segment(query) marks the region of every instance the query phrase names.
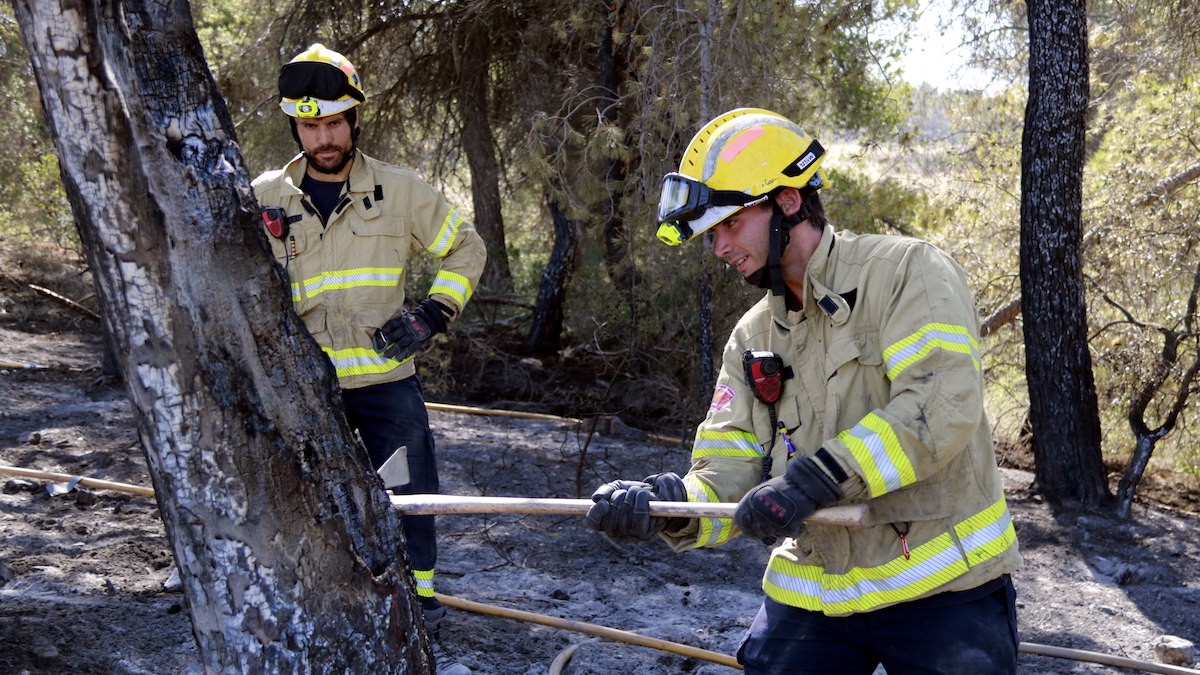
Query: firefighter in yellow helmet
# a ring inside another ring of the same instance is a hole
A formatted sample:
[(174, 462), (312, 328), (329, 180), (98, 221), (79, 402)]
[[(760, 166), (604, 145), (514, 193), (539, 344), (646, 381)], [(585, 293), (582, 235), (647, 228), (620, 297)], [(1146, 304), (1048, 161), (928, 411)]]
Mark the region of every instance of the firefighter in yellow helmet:
[[(363, 153), (357, 146), (360, 128), (359, 106), (367, 100), (357, 69), (345, 56), (315, 43), (281, 68), (278, 80), (280, 110), (287, 115), (300, 152), (281, 169), (266, 172), (252, 182), (273, 251), (290, 278), (294, 307), (336, 370), (348, 421), (360, 434), (385, 487), (397, 493), (437, 493), (439, 485), (432, 434), (413, 357), (460, 314), (479, 281), (486, 259), (485, 245), (470, 222), (439, 193), (410, 170), (382, 162)], [(435, 635), (445, 609), (435, 598), (436, 530), (433, 516), (403, 516), (409, 553), (428, 630)], [(405, 273), (417, 253), (437, 261), (437, 275), (419, 302), (406, 304)]]
[[(708, 413), (696, 432), (688, 474), (663, 473), (607, 483), (596, 490), (586, 521), (609, 536), (662, 537), (676, 551), (720, 545), (743, 533), (774, 545), (761, 583), (766, 597), (736, 656), (748, 674), (871, 674), (880, 663), (889, 673), (1014, 674), (1017, 650), (1015, 592), (1010, 577), (1021, 561), (985, 418), (976, 308), (964, 272), (949, 256), (928, 243), (905, 237), (834, 232), (819, 198), (824, 148), (792, 122), (768, 110), (735, 109), (711, 121), (692, 138), (678, 170), (664, 178), (658, 213), (658, 236), (675, 246), (711, 231), (715, 253), (751, 283), (770, 291), (738, 321), (724, 349), (722, 365)], [(739, 503), (732, 519), (686, 519), (649, 516), (649, 500)], [(848, 527), (805, 521), (819, 509), (837, 504), (866, 504), (871, 526)]]

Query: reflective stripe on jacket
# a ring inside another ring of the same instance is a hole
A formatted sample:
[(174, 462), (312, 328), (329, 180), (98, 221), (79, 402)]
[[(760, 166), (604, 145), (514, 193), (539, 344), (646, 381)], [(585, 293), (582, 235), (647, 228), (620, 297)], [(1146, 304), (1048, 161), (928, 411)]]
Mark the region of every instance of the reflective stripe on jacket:
[[(788, 312), (782, 299), (768, 295), (742, 316), (724, 350), (723, 362), (710, 410), (696, 433), (690, 472), (684, 478), (691, 501), (736, 502), (762, 479), (764, 453), (771, 451), (773, 476), (783, 474), (788, 452), (771, 423), (767, 406), (755, 400), (744, 378), (741, 361), (745, 349), (775, 351), (793, 371), (776, 406), (778, 421), (786, 425), (798, 455), (813, 455), (823, 446), (850, 476), (840, 484), (847, 503), (868, 503), (874, 526), (859, 529), (810, 524), (799, 537), (784, 540), (772, 553), (762, 582), (765, 593), (780, 603), (833, 615), (865, 612), (943, 592), (967, 590), (1018, 568), (1021, 560), (994, 455), (984, 405), (976, 310), (963, 270), (946, 255), (928, 243), (902, 237), (835, 233), (828, 226), (808, 265), (803, 310)], [(663, 535), (675, 550), (722, 544), (739, 533), (732, 521), (709, 518)]]
[(325, 225), (300, 186), (308, 163), (300, 154), (282, 169), (264, 173), (252, 182), (258, 202), (262, 207), (280, 206), (289, 217), (288, 235), (281, 239), (268, 235), (274, 255), (289, 275), (294, 307), (319, 345), (332, 361), (342, 387), (354, 388), (407, 378), (416, 371), (411, 357), (402, 362), (382, 357), (371, 347), (371, 334), (404, 309), (405, 283), (411, 252), (423, 250), (441, 263), (428, 294), (458, 315), (472, 294), (486, 262), (486, 248), (474, 228), (434, 189), (409, 170), (382, 162), (357, 151), (339, 202)]

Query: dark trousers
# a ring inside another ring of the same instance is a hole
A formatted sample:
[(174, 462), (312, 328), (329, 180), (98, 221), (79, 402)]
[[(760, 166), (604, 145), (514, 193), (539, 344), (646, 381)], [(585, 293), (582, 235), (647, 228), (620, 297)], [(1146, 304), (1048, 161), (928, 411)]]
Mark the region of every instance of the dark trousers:
[[(384, 486), (397, 494), (438, 493), (439, 485), (432, 433), (419, 379), (415, 375), (403, 380), (341, 391), (349, 425), (358, 431), (369, 454), (373, 467), (377, 469), (401, 446), (406, 446), (410, 479), (410, 483), (403, 486)], [(414, 570), (434, 570), (437, 554), (435, 519), (431, 516), (401, 516), (408, 545), (409, 558)]]
[(737, 655), (748, 675), (870, 675), (881, 663), (889, 675), (1011, 675), (1015, 673), (1019, 638), (1016, 619), (1015, 591), (1008, 576), (984, 586), (991, 591), (950, 593), (865, 613), (836, 618), (784, 605), (767, 598), (758, 612)]

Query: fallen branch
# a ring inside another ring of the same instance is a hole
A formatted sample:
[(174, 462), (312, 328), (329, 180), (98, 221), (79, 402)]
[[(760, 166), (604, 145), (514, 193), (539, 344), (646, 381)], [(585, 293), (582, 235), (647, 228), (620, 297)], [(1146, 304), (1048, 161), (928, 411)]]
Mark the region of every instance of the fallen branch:
[(27, 284), (29, 288), (38, 293), (54, 300), (79, 313), (99, 322), (101, 318), (98, 314), (68, 298), (46, 288), (31, 284)]
[(474, 407), (439, 403), (427, 402), (425, 407), (429, 410), (461, 414), (473, 414), (489, 416), (544, 420), (576, 424), (582, 423), (581, 419), (558, 416), (549, 414), (529, 412)]
[(579, 621), (490, 605), (441, 594), (437, 594), (437, 598), (446, 606), (476, 613), (496, 616), (594, 635), (617, 641), (643, 646), (741, 669), (735, 658), (731, 656), (657, 638), (649, 637), (635, 633)]

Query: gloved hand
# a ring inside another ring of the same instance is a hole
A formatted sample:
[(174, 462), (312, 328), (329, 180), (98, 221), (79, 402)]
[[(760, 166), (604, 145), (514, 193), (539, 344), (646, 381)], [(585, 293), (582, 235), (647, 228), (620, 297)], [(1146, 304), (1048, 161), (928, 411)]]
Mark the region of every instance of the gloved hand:
[(618, 480), (603, 485), (594, 492), (591, 498), (594, 503), (587, 512), (586, 519), (591, 527), (614, 537), (633, 537), (640, 540), (647, 540), (664, 529), (672, 518), (651, 517), (649, 511), (649, 501), (687, 501), (686, 490), (678, 474), (668, 472), (649, 476), (643, 481)]
[(401, 361), (414, 354), (435, 335), (446, 331), (448, 318), (452, 312), (448, 307), (430, 298), (425, 298), (414, 310), (402, 313), (391, 319), (372, 335), (372, 345), (377, 352), (386, 357)]
[(740, 501), (735, 511), (734, 520), (738, 527), (747, 534), (761, 538), (767, 538), (797, 535), (802, 530), (804, 521), (818, 509), (835, 503), (844, 496), (837, 484), (809, 457), (799, 457), (789, 461), (785, 474), (765, 481), (748, 492)]

